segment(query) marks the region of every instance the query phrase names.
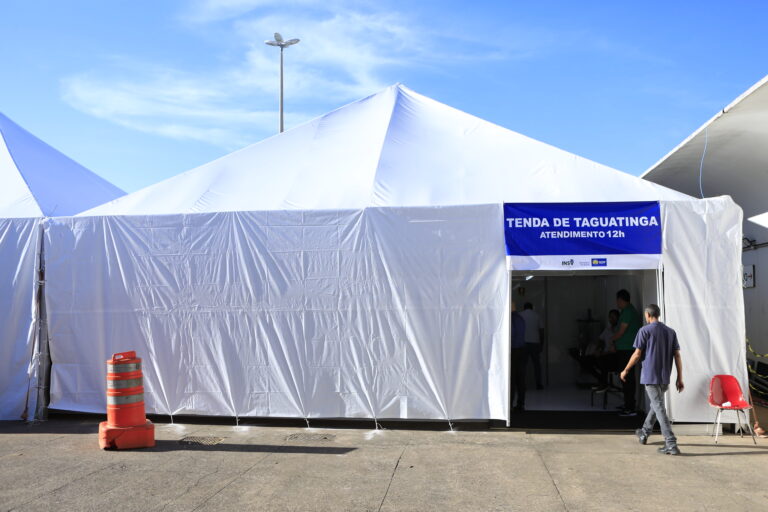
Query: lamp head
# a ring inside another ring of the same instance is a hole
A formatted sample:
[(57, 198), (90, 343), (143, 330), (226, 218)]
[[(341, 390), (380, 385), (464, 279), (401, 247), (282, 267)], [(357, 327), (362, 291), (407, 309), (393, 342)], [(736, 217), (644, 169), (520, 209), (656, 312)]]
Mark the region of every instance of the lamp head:
[(265, 44), (283, 49), (289, 46), (294, 45), (301, 41), (298, 39), (292, 39), (285, 41), (280, 33), (274, 33), (274, 40), (269, 40), (265, 41)]

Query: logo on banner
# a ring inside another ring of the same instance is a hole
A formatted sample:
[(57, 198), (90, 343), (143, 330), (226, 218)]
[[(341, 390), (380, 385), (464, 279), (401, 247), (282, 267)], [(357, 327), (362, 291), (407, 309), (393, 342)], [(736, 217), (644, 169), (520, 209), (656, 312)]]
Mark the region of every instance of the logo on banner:
[(662, 242), (660, 207), (659, 202), (626, 202), (618, 203), (504, 203), (504, 226), (509, 268), (514, 270), (559, 269), (571, 268), (580, 269), (598, 268), (631, 269), (657, 268), (661, 252)]

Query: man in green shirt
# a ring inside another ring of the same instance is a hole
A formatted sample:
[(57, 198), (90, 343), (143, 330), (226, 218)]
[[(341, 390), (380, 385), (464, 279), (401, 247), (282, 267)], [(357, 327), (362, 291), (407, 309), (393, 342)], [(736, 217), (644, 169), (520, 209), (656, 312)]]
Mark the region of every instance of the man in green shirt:
[[(617, 357), (617, 368), (622, 369), (627, 365), (634, 351), (633, 345), (638, 331), (642, 326), (642, 318), (630, 301), (630, 295), (627, 290), (623, 289), (617, 292), (616, 297), (617, 305), (620, 310), (619, 327), (613, 338), (615, 345)], [(624, 397), (624, 408), (621, 412), (621, 416), (636, 416), (635, 403), (636, 386), (634, 368), (628, 372), (622, 384)]]
[[(601, 366), (604, 373), (608, 371), (614, 372), (624, 370), (634, 351), (633, 345), (638, 331), (642, 326), (641, 316), (631, 303), (630, 293), (623, 288), (616, 293), (616, 302), (620, 312), (618, 323), (618, 328), (611, 340), (613, 347), (606, 347), (607, 354), (602, 359)], [(622, 384), (624, 399), (624, 405), (620, 415), (625, 416), (636, 416), (635, 403), (636, 386), (634, 369), (631, 369)], [(605, 392), (605, 388), (598, 391)]]

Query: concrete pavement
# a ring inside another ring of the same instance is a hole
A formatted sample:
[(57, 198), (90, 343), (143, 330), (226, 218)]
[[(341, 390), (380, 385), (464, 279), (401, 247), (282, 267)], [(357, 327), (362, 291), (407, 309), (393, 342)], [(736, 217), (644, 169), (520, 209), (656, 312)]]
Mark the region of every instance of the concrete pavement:
[[(644, 447), (630, 434), (545, 433), (499, 430), (457, 432), (402, 430), (319, 429), (187, 424), (157, 424), (157, 448), (131, 451), (100, 451), (96, 440), (97, 420), (80, 418), (59, 419), (36, 425), (0, 422), (0, 510), (184, 510), (349, 510), (353, 511), (448, 510), (594, 511), (599, 510), (768, 510), (768, 486), (764, 485), (768, 467), (768, 445), (763, 438), (755, 447), (750, 439), (727, 434), (716, 447), (710, 437), (681, 437), (681, 458), (656, 454), (662, 440), (657, 435)], [(179, 444), (187, 437), (220, 438), (220, 443), (209, 446)]]

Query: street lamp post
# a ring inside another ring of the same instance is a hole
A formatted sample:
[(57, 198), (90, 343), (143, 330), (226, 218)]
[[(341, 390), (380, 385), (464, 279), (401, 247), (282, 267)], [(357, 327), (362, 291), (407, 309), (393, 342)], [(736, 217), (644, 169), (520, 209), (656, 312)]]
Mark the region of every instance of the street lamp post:
[(274, 40), (268, 40), (264, 43), (271, 46), (280, 47), (280, 81), (279, 104), (279, 131), (281, 134), (284, 130), (284, 113), (283, 102), (284, 92), (283, 63), (284, 61), (283, 54), (286, 47), (299, 43), (300, 39), (292, 39), (285, 41), (280, 33), (274, 33)]

